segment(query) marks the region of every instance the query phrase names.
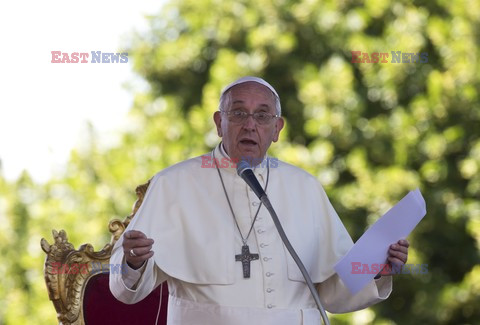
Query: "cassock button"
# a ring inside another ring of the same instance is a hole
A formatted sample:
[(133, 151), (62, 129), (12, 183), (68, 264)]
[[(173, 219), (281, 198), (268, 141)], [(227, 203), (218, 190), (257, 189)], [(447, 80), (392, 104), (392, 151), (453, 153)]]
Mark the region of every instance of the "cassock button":
[(261, 248), (267, 247), (265, 246), (268, 246), (268, 244), (262, 243), (260, 245)]
[(263, 257), (263, 260), (266, 262), (270, 260), (272, 258), (267, 257)]
[(268, 304), (267, 307), (268, 308), (270, 309), (275, 307), (276, 306), (272, 304)]
[(275, 289), (268, 288), (265, 290), (269, 293), (273, 292), (274, 290)]
[(257, 232), (259, 234), (261, 234), (265, 232), (264, 230), (260, 229), (258, 229)]
[(266, 274), (267, 277), (270, 277), (274, 275), (274, 273), (268, 272)]
[(257, 202), (253, 202), (252, 204), (253, 206), (257, 206), (261, 203)]

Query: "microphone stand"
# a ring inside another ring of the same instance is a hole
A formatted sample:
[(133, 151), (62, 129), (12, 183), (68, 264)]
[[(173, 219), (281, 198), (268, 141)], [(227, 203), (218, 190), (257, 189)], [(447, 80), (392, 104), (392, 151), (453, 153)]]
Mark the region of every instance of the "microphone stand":
[(324, 325), (330, 325), (327, 315), (322, 305), (317, 291), (306, 269), (288, 239), (283, 229), (276, 213), (267, 195), (258, 182), (248, 162), (241, 160), (237, 166), (237, 173), (247, 184), (251, 188), (267, 209), (271, 216), (279, 234), (284, 244), (300, 270), (320, 312)]
[(283, 229), (276, 213), (271, 204), (267, 195), (263, 194), (260, 199), (271, 215), (272, 219), (283, 242), (287, 249), (299, 268), (315, 301), (317, 307), (320, 312), (324, 325), (331, 325), (325, 311), (320, 301), (320, 298), (316, 289), (309, 275), (302, 262), (295, 251), (288, 239)]

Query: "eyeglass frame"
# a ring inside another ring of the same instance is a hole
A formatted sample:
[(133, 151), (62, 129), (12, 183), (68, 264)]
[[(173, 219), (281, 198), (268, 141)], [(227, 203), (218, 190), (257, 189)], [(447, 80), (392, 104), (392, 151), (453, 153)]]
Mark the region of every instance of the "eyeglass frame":
[[(237, 110), (225, 111), (219, 110), (220, 113), (225, 113), (229, 119), (228, 118), (229, 122), (236, 123), (238, 124), (245, 123), (250, 116), (252, 116), (253, 120), (260, 125), (267, 125), (275, 119), (280, 117), (280, 115), (262, 111), (260, 112), (248, 113), (244, 111), (236, 109)], [(238, 121), (238, 122), (230, 120), (230, 118), (233, 112), (239, 112), (243, 114), (242, 121)], [(266, 122), (261, 122), (254, 116), (257, 114), (265, 114), (272, 117)]]

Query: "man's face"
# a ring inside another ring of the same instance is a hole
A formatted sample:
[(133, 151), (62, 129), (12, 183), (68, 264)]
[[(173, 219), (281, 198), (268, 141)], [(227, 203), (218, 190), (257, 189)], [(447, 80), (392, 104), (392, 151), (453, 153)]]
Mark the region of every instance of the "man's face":
[[(267, 124), (262, 125), (255, 121), (253, 116), (249, 116), (244, 122), (240, 123), (229, 121), (227, 114), (219, 112), (215, 112), (214, 117), (214, 121), (216, 125), (218, 134), (223, 140), (224, 147), (228, 155), (233, 159), (250, 158), (259, 159), (263, 159), (271, 143), (277, 141), (280, 132), (284, 124), (283, 118), (274, 118)], [(250, 113), (265, 112), (276, 115), (274, 94), (267, 87), (255, 82), (246, 82), (235, 86), (230, 89), (231, 95), (231, 99), (229, 107), (223, 109), (229, 111), (238, 110)]]

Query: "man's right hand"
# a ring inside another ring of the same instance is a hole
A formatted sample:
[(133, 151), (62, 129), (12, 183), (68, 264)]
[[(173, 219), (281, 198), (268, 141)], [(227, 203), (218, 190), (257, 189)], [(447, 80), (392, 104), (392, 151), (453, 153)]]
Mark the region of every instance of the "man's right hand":
[(145, 234), (139, 231), (134, 230), (130, 230), (124, 233), (123, 244), (122, 244), (125, 257), (126, 261), (130, 267), (134, 269), (138, 269), (142, 266), (144, 262), (154, 255), (154, 253), (151, 249), (154, 242), (154, 239), (147, 238)]

